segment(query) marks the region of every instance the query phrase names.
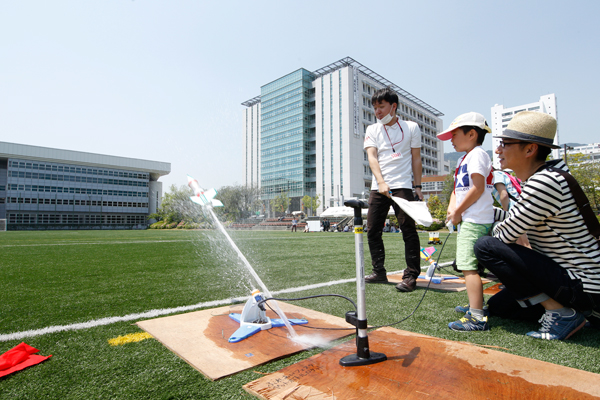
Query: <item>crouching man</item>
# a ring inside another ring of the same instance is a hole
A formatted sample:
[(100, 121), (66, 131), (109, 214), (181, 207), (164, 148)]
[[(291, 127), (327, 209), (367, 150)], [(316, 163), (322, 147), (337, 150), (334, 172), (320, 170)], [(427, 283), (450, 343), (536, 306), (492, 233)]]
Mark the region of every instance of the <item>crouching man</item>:
[[(495, 219), (501, 221), (493, 230), (493, 236), (481, 237), (475, 244), (474, 251), (480, 263), (495, 274), (505, 286), (504, 290), (490, 298), (488, 304), (489, 314), (506, 318), (529, 319), (541, 317), (539, 330), (526, 333), (530, 337), (551, 340), (567, 339), (584, 326), (587, 318), (593, 326), (600, 324), (600, 246), (597, 240), (588, 230), (568, 182), (560, 170), (568, 172), (567, 165), (561, 160), (545, 162), (552, 148), (559, 148), (553, 144), (556, 131), (556, 120), (547, 114), (525, 111), (515, 115), (501, 136), (501, 141), (496, 150), (502, 169), (509, 168), (525, 183), (520, 198), (508, 212), (495, 208)], [(523, 234), (527, 234), (531, 248), (525, 247), (515, 243)]]

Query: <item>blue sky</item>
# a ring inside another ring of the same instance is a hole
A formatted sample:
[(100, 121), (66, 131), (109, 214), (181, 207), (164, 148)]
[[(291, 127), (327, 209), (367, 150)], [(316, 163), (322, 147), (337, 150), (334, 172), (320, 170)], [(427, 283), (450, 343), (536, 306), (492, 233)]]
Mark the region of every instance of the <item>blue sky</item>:
[[(490, 108), (497, 103), (509, 107), (537, 101), (542, 94), (556, 93), (561, 142), (591, 143), (600, 141), (595, 121), (600, 109), (600, 38), (597, 17), (600, 13), (600, 1), (383, 1), (377, 2), (335, 1), (231, 1), (227, 2), (122, 0), (86, 1), (0, 1), (0, 140), (11, 142), (170, 162), (173, 172), (162, 179), (165, 186), (186, 184), (186, 173), (195, 177), (203, 187), (219, 187), (243, 182), (242, 102), (260, 94), (260, 86), (302, 67), (313, 71), (348, 55), (444, 113), (444, 128), (462, 112), (477, 111), (490, 119)], [(491, 139), (483, 147), (491, 149)]]

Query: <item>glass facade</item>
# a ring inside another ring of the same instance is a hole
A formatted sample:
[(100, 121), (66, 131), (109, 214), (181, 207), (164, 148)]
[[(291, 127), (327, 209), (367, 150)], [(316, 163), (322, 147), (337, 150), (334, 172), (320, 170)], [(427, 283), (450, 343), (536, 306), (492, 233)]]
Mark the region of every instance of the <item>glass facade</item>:
[(345, 58), (312, 72), (304, 69), (299, 69), (261, 87), (261, 94), (241, 104), (251, 110), (258, 103), (262, 106), (255, 116), (260, 122), (249, 127), (247, 110), (246, 117), (245, 140), (251, 140), (259, 151), (246, 147), (246, 178), (255, 183), (260, 182), (262, 200), (266, 202), (286, 193), (291, 201), (289, 211), (301, 210), (300, 200), (304, 195), (319, 196), (323, 208), (341, 203), (343, 198), (360, 197), (370, 190), (372, 174), (362, 144), (367, 127), (376, 121), (371, 99), (374, 90), (388, 86), (398, 93), (400, 102), (397, 114), (401, 119), (417, 123), (421, 130), (423, 175), (437, 175), (444, 157), (436, 135), (442, 128), (442, 113), (351, 58)]
[[(291, 198), (299, 198), (314, 191), (314, 176), (311, 183), (310, 169), (311, 161), (311, 148), (314, 157), (314, 92), (312, 88), (313, 74), (305, 69), (300, 69), (292, 73), (261, 87), (261, 175), (261, 196), (263, 200), (270, 200), (285, 192)], [(313, 161), (313, 176), (314, 174), (314, 159)]]

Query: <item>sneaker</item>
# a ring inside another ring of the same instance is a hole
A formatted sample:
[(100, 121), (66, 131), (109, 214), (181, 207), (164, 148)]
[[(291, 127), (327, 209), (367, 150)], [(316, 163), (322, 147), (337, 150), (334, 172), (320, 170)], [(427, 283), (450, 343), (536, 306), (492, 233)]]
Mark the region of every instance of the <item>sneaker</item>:
[(381, 274), (379, 274), (374, 272), (364, 278), (366, 284), (367, 283), (388, 283), (387, 275), (385, 273)]
[(600, 311), (594, 311), (596, 310), (592, 311), (590, 315), (586, 316), (586, 318), (590, 327), (599, 328), (600, 328)]
[(535, 338), (549, 340), (563, 340), (567, 339), (584, 326), (586, 321), (584, 315), (575, 311), (574, 315), (566, 317), (560, 315), (560, 314), (549, 311), (546, 311), (538, 322), (542, 323), (542, 326), (539, 331), (531, 331), (525, 335)]
[(465, 316), (458, 320), (450, 323), (448, 325), (449, 328), (455, 331), (486, 331), (490, 329), (487, 320), (487, 316), (481, 321), (476, 319), (468, 312)]
[(403, 292), (411, 292), (415, 290), (416, 285), (416, 281), (413, 277), (408, 277), (403, 279), (403, 281), (399, 283), (395, 286), (398, 291)]
[[(454, 311), (458, 313), (465, 314), (469, 312), (470, 312), (470, 305), (468, 304), (464, 306), (459, 306), (455, 307)], [(487, 305), (484, 305), (483, 308), (484, 316), (489, 316), (489, 313)]]

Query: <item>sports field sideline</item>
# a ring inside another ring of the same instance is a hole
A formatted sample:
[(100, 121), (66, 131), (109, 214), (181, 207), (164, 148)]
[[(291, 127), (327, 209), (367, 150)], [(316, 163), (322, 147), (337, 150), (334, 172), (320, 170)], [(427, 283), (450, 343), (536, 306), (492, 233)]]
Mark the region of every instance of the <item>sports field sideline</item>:
[[(193, 398), (235, 399), (252, 398), (240, 386), (307, 357), (323, 349), (300, 353), (215, 382), (211, 382), (152, 338), (112, 347), (108, 340), (141, 331), (134, 323), (157, 316), (219, 306), (244, 299), (255, 286), (224, 238), (214, 231), (75, 231), (3, 232), (0, 237), (0, 354), (23, 341), (40, 350), (40, 354), (54, 356), (45, 362), (0, 380), (0, 398), (30, 399), (53, 398), (71, 399), (90, 398), (148, 399)], [(356, 299), (354, 247), (354, 235), (341, 233), (309, 233), (233, 231), (232, 237), (272, 293), (287, 293), (285, 297), (299, 297), (314, 294), (335, 293)], [(395, 327), (442, 338), (498, 347), (503, 351), (600, 374), (600, 330), (585, 329), (566, 342), (535, 341), (522, 335), (538, 325), (491, 318), (491, 332), (461, 333), (448, 330), (447, 323), (455, 319), (454, 306), (467, 303), (466, 292), (450, 293), (430, 290), (413, 316)], [(393, 285), (367, 285), (367, 315), (371, 325), (392, 323), (411, 313), (424, 294), (423, 288), (408, 294), (397, 293)], [(294, 304), (341, 317), (353, 307), (348, 302), (337, 298), (303, 300)], [(384, 234), (389, 270), (402, 270), (403, 251), (399, 234)], [(439, 261), (449, 262), (454, 258), (455, 236), (451, 235)], [(427, 233), (422, 233), (421, 244), (427, 244)], [(370, 258), (365, 245), (365, 259)]]

